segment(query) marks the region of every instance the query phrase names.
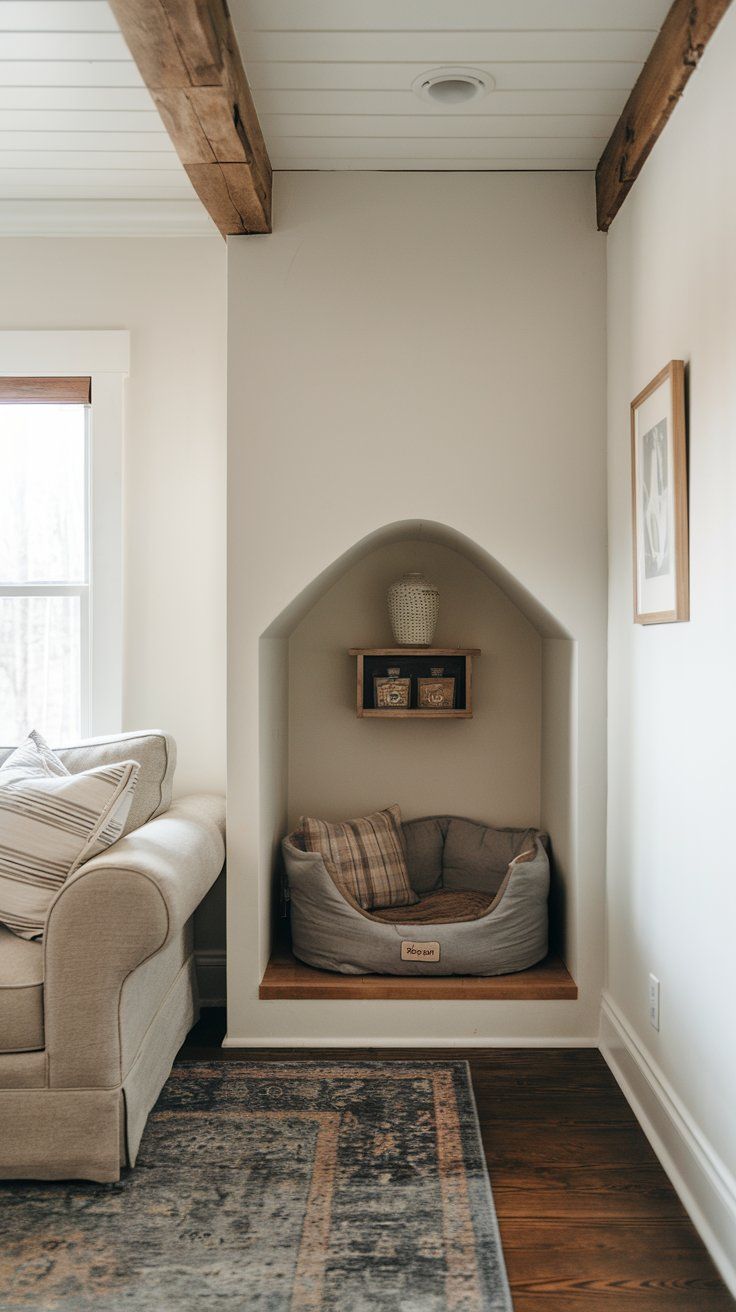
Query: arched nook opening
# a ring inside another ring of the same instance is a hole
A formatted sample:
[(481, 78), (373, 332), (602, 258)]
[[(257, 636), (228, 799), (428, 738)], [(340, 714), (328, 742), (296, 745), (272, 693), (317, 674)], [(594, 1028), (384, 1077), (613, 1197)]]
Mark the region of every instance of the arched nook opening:
[[(337, 820), (398, 802), (406, 819), (436, 813), (464, 815), (499, 825), (532, 825), (549, 831), (552, 847), (551, 948), (575, 977), (578, 876), (575, 858), (576, 643), (573, 636), (497, 559), (457, 530), (435, 522), (408, 520), (390, 524), (360, 540), (311, 581), (262, 633), (259, 646), (260, 904), (260, 966), (263, 973), (284, 929), (281, 900), (280, 840), (304, 813)], [(351, 646), (377, 646), (391, 640), (385, 593), (392, 580), (408, 569), (420, 569), (439, 585), (441, 602), (436, 645), (481, 648), (474, 673), (474, 716), (468, 720), (414, 722), (358, 719), (355, 712), (355, 661), (347, 653)]]

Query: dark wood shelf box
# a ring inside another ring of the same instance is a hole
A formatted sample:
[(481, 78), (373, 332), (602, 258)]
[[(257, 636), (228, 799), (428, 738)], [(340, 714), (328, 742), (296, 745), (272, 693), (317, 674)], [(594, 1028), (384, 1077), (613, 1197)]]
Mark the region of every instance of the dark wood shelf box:
[[(363, 718), (412, 719), (459, 719), (472, 717), (472, 659), (481, 653), (479, 649), (460, 648), (393, 647), (389, 648), (350, 648), (349, 655), (357, 657), (357, 716)], [(452, 677), (455, 681), (454, 706), (450, 709), (429, 709), (418, 706), (418, 679), (431, 677), (431, 668), (439, 665), (443, 667), (445, 677)], [(401, 676), (410, 678), (410, 703), (408, 707), (380, 708), (375, 705), (374, 678), (387, 676), (388, 669), (397, 665), (401, 668)]]

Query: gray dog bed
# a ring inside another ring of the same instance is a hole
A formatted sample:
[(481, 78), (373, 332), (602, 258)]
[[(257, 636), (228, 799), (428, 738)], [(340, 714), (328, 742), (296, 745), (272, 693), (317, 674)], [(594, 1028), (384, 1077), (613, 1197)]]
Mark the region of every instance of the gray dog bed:
[(290, 893), (293, 952), (300, 960), (315, 967), (347, 974), (442, 975), (496, 975), (524, 970), (544, 958), (548, 949), (548, 915), (549, 867), (546, 836), (535, 829), (495, 828), (462, 818), (440, 816), (409, 821), (402, 824), (410, 882), (419, 900), (413, 905), (366, 912), (333, 879), (320, 854), (305, 851), (298, 831), (282, 842)]

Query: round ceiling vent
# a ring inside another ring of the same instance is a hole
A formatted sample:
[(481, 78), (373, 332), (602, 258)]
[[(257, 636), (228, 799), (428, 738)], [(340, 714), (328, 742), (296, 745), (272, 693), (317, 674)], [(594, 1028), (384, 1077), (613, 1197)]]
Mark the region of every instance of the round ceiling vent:
[(463, 67), (442, 67), (425, 72), (413, 81), (412, 89), (416, 95), (438, 106), (449, 107), (466, 104), (487, 94), (492, 90), (495, 84), (492, 75), (478, 69)]

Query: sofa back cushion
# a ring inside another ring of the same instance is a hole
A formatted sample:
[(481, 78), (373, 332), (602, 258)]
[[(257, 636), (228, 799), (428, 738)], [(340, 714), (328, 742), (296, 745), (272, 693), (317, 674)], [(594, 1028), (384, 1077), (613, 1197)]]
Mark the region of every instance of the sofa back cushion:
[(495, 828), (464, 819), (452, 818), (449, 822), (444, 846), (442, 883), (445, 889), (475, 889), (489, 892), (494, 896), (500, 887), (510, 863), (526, 850), (534, 848), (538, 832), (532, 828)]
[[(168, 810), (171, 804), (173, 779), (176, 762), (176, 746), (173, 738), (161, 731), (144, 730), (83, 740), (78, 743), (53, 749), (56, 756), (71, 774), (132, 760), (139, 765), (137, 783), (131, 806), (122, 833), (130, 833), (154, 817)], [(16, 749), (12, 747), (0, 747), (0, 767)]]
[(33, 939), (43, 935), (48, 910), (57, 892), (78, 867), (117, 841), (121, 835), (132, 804), (139, 768), (136, 762), (128, 760), (71, 774), (38, 735), (34, 733), (0, 766), (0, 922), (22, 938)]

